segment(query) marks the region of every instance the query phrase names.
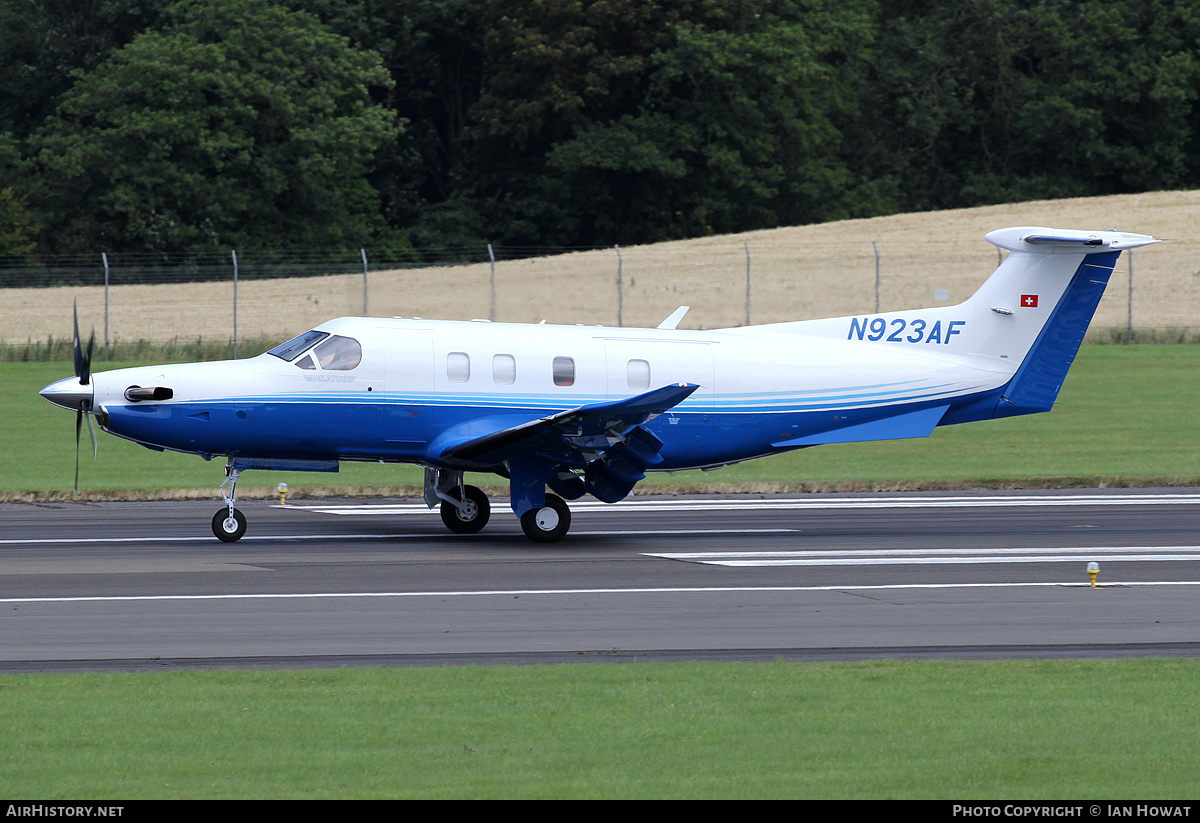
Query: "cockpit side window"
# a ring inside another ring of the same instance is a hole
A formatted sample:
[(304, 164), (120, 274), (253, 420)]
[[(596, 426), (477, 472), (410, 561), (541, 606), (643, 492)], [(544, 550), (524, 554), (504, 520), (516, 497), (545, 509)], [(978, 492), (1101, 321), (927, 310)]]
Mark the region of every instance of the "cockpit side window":
[(334, 335), (322, 342), (315, 348), (314, 353), (320, 365), (323, 370), (347, 371), (356, 368), (361, 361), (362, 349), (358, 341), (352, 338)]
[(310, 330), (272, 349), (268, 353), (289, 362), (322, 340), (329, 336), (328, 332)]

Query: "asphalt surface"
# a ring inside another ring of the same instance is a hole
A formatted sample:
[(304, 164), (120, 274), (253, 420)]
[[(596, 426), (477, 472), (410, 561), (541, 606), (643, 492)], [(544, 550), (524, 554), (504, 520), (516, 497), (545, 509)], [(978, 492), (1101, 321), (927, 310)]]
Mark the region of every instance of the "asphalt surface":
[[(614, 506), (576, 502), (571, 534), (549, 547), (528, 542), (504, 500), (494, 500), (492, 523), (479, 535), (455, 536), (416, 501), (296, 501), (284, 507), (263, 500), (238, 503), (250, 521), (246, 537), (232, 545), (213, 539), (208, 524), (220, 502), (0, 504), (0, 672), (209, 667), (286, 667), (707, 659), (736, 660), (800, 659), (1187, 656), (1200, 655), (1200, 489), (1058, 491), (669, 498), (639, 497)], [(1098, 562), (1097, 586), (1090, 586), (1087, 563)]]

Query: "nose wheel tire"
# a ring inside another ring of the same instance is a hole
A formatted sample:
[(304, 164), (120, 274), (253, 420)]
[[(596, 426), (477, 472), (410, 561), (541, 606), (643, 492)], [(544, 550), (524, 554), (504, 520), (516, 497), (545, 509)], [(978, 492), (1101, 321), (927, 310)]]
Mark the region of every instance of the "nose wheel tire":
[(224, 542), (234, 542), (240, 539), (245, 533), (247, 526), (247, 521), (243, 513), (235, 507), (231, 518), (228, 507), (222, 507), (214, 516), (212, 520), (212, 531), (217, 538)]
[(558, 495), (546, 494), (544, 507), (530, 510), (521, 516), (520, 520), (522, 528), (527, 537), (536, 542), (545, 543), (556, 542), (566, 535), (570, 528), (571, 514), (568, 505)]
[[(462, 487), (465, 494), (465, 501), (461, 509), (455, 504), (445, 501), (441, 502), (440, 513), (444, 525), (452, 532), (460, 534), (476, 533), (483, 529), (490, 517), (490, 504), (487, 496), (478, 488), (470, 485)], [(449, 496), (460, 499), (458, 488), (449, 491)]]

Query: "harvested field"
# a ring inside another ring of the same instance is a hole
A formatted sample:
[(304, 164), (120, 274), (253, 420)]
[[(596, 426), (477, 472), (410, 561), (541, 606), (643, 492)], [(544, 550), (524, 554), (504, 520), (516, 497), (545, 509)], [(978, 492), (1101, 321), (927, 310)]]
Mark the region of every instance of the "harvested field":
[[(692, 306), (681, 328), (713, 328), (744, 324), (747, 316), (747, 249), (750, 273), (749, 321), (759, 323), (864, 313), (876, 309), (876, 248), (879, 255), (879, 308), (884, 311), (960, 302), (972, 293), (997, 264), (997, 250), (982, 238), (991, 229), (1020, 225), (1121, 230), (1152, 234), (1172, 241), (1134, 254), (1131, 305), (1129, 255), (1123, 256), (1093, 324), (1094, 334), (1126, 329), (1131, 307), (1134, 328), (1200, 336), (1200, 190), (1045, 201), (926, 213), (898, 215), (668, 242), (619, 250), (624, 304), (618, 305), (616, 249), (496, 263), (495, 318), (500, 321), (574, 323), (652, 327), (680, 305)], [(109, 291), (110, 340), (225, 339), (233, 335), (232, 283), (116, 286)], [(238, 286), (237, 326), (239, 338), (267, 335), (282, 340), (331, 317), (362, 313), (363, 285), (361, 274), (245, 281)], [(456, 319), (487, 318), (491, 312), (490, 267), (484, 264), (369, 273), (370, 315)], [(20, 343), (70, 335), (72, 299), (77, 297), (82, 328), (94, 324), (103, 338), (105, 294), (101, 286), (0, 290), (0, 342)]]

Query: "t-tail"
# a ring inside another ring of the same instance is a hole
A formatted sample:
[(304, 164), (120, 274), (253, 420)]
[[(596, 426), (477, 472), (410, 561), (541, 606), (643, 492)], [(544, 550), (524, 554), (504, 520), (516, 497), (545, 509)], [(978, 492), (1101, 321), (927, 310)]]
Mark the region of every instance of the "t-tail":
[(952, 404), (942, 424), (1050, 411), (1081, 344), (1121, 252), (1159, 242), (1155, 237), (1112, 230), (1098, 231), (1067, 230), (1017, 226), (987, 233), (986, 240), (1010, 253), (970, 299), (954, 306), (782, 324), (775, 328), (791, 327), (796, 333), (901, 347), (912, 353), (949, 359), (996, 374), (1004, 384), (963, 404)]
[(1113, 231), (1060, 230), (1036, 227), (999, 229), (986, 235), (988, 241), (1011, 252), (994, 273), (962, 307), (977, 327), (963, 342), (974, 356), (1004, 359), (1020, 363), (993, 410), (994, 418), (1050, 411), (1100, 302), (1121, 251), (1159, 242), (1150, 236)]

